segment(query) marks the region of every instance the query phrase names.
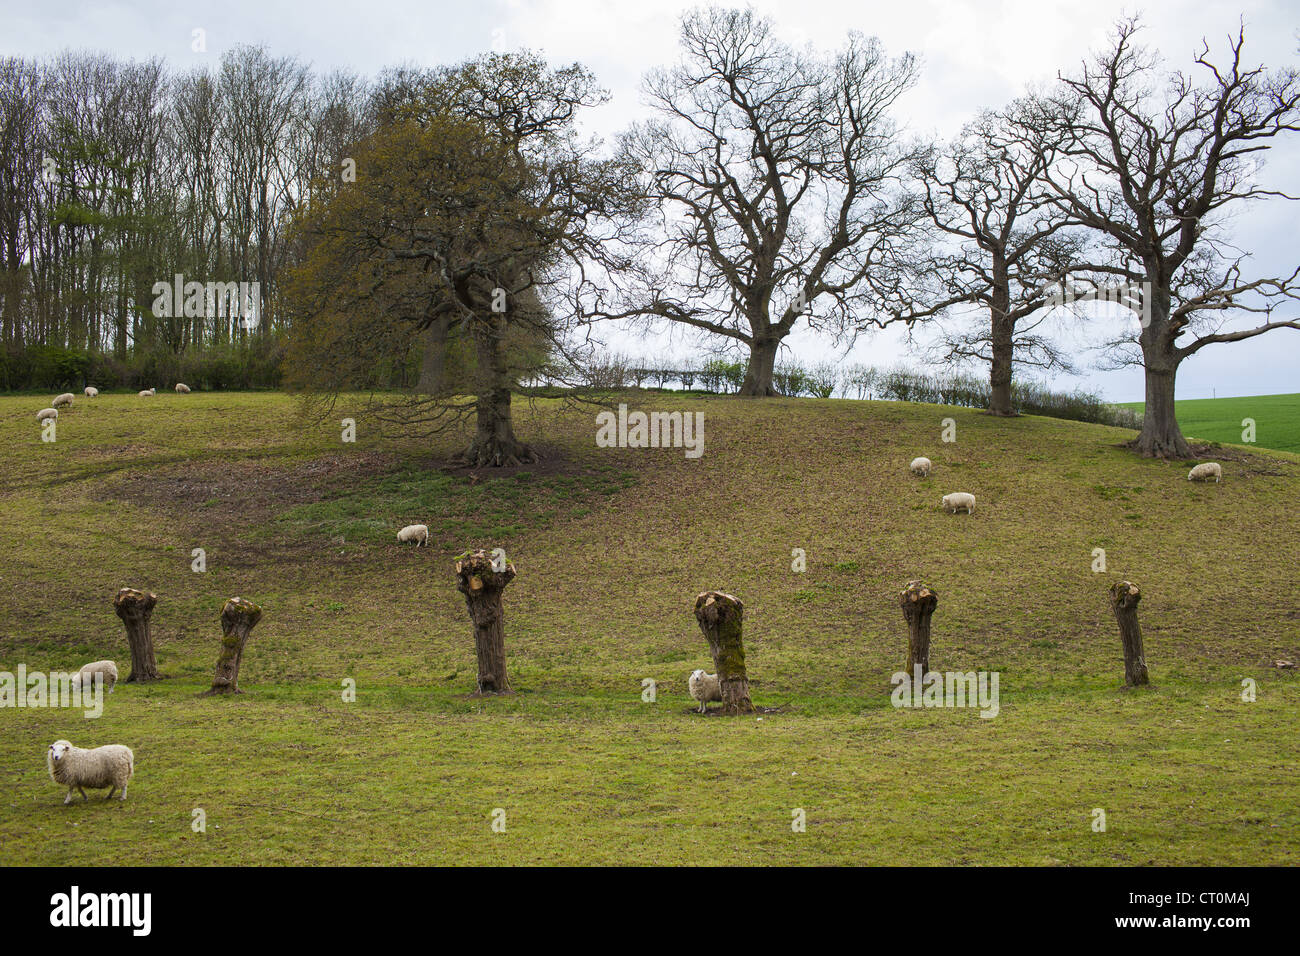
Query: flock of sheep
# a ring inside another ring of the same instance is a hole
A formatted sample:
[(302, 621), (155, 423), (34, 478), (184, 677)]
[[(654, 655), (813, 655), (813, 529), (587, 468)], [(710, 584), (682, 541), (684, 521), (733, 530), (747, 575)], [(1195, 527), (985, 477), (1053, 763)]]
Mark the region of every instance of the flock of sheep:
[[(37, 413), (37, 422), (41, 423), (47, 420), (57, 420), (59, 416), (59, 408), (70, 407), (73, 403), (76, 396), (72, 393), (62, 393), (54, 398), (50, 407), (44, 408)], [(93, 386), (86, 386), (84, 390), (85, 398), (96, 398), (99, 394), (99, 390)], [(190, 393), (191, 389), (183, 383), (178, 382), (175, 386), (175, 393), (180, 394)], [(138, 397), (150, 397), (156, 395), (156, 387), (138, 391)]]
[[(109, 788), (108, 800), (120, 789), (120, 799), (125, 800), (127, 784), (133, 774), (134, 756), (130, 748), (122, 745), (107, 745), (91, 749), (78, 748), (64, 739), (51, 744), (47, 758), (50, 776), (56, 783), (69, 788), (64, 804), (71, 803), (75, 790), (86, 800), (85, 788), (98, 789)], [(691, 698), (698, 702), (698, 713), (706, 712), (708, 703), (722, 701), (720, 682), (717, 675), (698, 669), (689, 674), (688, 689)], [(102, 673), (105, 688), (111, 692), (117, 680), (117, 669), (113, 661), (105, 660), (85, 665), (73, 679), (77, 687)], [(944, 511), (954, 514), (961, 510), (973, 515), (976, 497), (968, 492), (953, 492), (942, 497)], [(426, 524), (411, 524), (397, 531), (398, 543), (415, 543), (416, 547), (428, 547), (429, 532)], [(1212, 478), (1217, 482), (1222, 479), (1222, 468), (1218, 462), (1204, 462), (1192, 467), (1187, 480), (1207, 481)], [(38, 421), (58, 417), (58, 407), (70, 406), (75, 398), (70, 392), (54, 398), (53, 406), (38, 413)], [(916, 457), (908, 466), (913, 476), (928, 477), (935, 467), (928, 457)], [(191, 389), (182, 383), (176, 383), (176, 393), (188, 393)], [(98, 394), (97, 388), (86, 386), (85, 395), (92, 398)], [(155, 395), (156, 389), (139, 391), (141, 398)]]

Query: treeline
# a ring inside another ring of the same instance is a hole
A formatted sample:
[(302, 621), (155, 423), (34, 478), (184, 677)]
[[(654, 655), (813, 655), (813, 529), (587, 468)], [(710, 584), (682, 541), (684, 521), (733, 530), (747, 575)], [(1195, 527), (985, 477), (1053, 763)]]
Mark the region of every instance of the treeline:
[[(942, 404), (988, 409), (992, 387), (987, 377), (961, 373), (924, 372), (900, 366), (882, 370), (865, 364), (838, 365), (827, 361), (806, 367), (796, 361), (777, 364), (773, 377), (783, 396), (825, 398), (836, 397)], [(528, 384), (543, 389), (569, 386), (576, 382), (589, 389), (656, 388), (719, 394), (738, 394), (742, 390), (747, 369), (746, 362), (717, 358), (696, 361), (669, 357), (658, 361), (641, 360), (612, 352), (580, 368), (551, 363)], [(1012, 404), (1015, 412), (1137, 429), (1141, 427), (1141, 416), (1082, 390), (1066, 392), (1052, 390), (1047, 383), (1018, 380), (1012, 383)]]

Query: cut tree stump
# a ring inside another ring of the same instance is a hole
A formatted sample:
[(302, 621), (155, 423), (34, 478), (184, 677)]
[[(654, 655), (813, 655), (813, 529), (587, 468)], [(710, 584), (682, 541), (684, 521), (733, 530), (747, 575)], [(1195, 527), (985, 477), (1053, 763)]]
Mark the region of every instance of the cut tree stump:
[(919, 676), (923, 678), (930, 670), (931, 617), (937, 605), (937, 593), (917, 580), (908, 582), (900, 594), (900, 603), (909, 631), (906, 671), (910, 679), (915, 679), (919, 668)]
[(508, 562), (498, 571), (488, 550), (480, 549), (471, 553), (467, 551), (458, 558), (455, 565), (457, 588), (464, 596), (473, 627), (478, 669), (476, 691), (479, 695), (498, 695), (511, 693), (507, 673), (504, 630), (503, 592), (516, 575), (513, 565)]
[(157, 602), (156, 594), (131, 588), (122, 588), (115, 597), (113, 603), (115, 611), (125, 626), (131, 657), (131, 670), (126, 683), (152, 681), (160, 679), (157, 667), (151, 633), (151, 617)]
[(1141, 596), (1139, 587), (1129, 581), (1118, 581), (1110, 588), (1110, 598), (1120, 632), (1123, 647), (1126, 687), (1142, 686), (1150, 683), (1144, 656), (1143, 644), (1137, 609)]
[(243, 651), (252, 629), (258, 624), (263, 612), (261, 607), (250, 601), (237, 596), (228, 600), (223, 607), (221, 618), (223, 636), (212, 687), (201, 696), (242, 693), (237, 684)]
[(718, 712), (724, 714), (748, 714), (756, 712), (750, 697), (743, 645), (743, 604), (738, 598), (720, 591), (708, 591), (698, 595), (695, 607), (695, 616), (709, 644), (721, 690), (722, 706)]

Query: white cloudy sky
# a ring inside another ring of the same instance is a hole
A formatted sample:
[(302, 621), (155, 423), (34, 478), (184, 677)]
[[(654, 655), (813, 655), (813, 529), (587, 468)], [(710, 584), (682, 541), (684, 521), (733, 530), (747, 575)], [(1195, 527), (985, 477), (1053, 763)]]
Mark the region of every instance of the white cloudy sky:
[[(294, 4), (257, 0), (217, 2), (0, 2), (0, 54), (40, 55), (68, 48), (93, 48), (136, 59), (160, 55), (179, 66), (215, 61), (227, 46), (263, 42), (275, 54), (294, 54), (322, 69), (348, 67), (367, 75), (396, 63), (447, 64), (495, 47), (538, 49), (555, 62), (584, 61), (612, 93), (611, 102), (587, 118), (591, 131), (608, 137), (643, 112), (638, 86), (644, 70), (676, 59), (677, 18), (692, 0), (464, 0), (452, 3), (410, 0), (331, 0)], [(1203, 37), (1220, 46), (1242, 17), (1247, 24), (1247, 58), (1274, 67), (1300, 65), (1300, 8), (1291, 0), (1151, 0), (1138, 4), (1116, 0), (964, 0), (761, 0), (753, 5), (773, 18), (781, 35), (798, 46), (838, 47), (849, 29), (877, 35), (891, 52), (916, 51), (924, 62), (921, 82), (902, 104), (901, 118), (915, 132), (951, 134), (980, 107), (1001, 105), (1031, 84), (1044, 84), (1100, 44), (1119, 15), (1142, 11), (1147, 41), (1162, 51), (1170, 64), (1185, 68)], [(1300, 387), (1300, 331), (1280, 330), (1248, 342), (1210, 347), (1184, 365), (1179, 378), (1179, 398), (1294, 392)], [(1256, 207), (1236, 222), (1237, 243), (1254, 253), (1259, 268), (1280, 271), (1300, 259), (1296, 227), (1300, 205), (1278, 202)], [(1080, 380), (1058, 379), (1061, 386), (1080, 384), (1117, 401), (1142, 399), (1140, 369), (1104, 373), (1087, 370)], [(1273, 154), (1265, 174), (1268, 184), (1300, 193), (1300, 138)], [(860, 341), (848, 360), (888, 366), (909, 356), (891, 332)], [(829, 343), (796, 333), (791, 342), (799, 359), (813, 361), (836, 355)], [(612, 344), (628, 351), (660, 352), (663, 345), (622, 338)], [(207, 53), (191, 52), (192, 30), (206, 30)], [(1082, 350), (1094, 340), (1083, 331), (1070, 339)]]

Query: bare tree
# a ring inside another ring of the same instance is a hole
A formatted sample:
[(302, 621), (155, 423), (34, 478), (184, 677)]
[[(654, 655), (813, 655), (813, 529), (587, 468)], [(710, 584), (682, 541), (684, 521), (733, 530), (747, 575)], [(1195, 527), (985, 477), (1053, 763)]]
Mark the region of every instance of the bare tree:
[(814, 327), (840, 331), (853, 327), (860, 311), (873, 301), (872, 280), (887, 250), (920, 215), (919, 206), (899, 188), (914, 153), (901, 143), (889, 110), (916, 79), (914, 57), (887, 58), (878, 41), (851, 33), (843, 50), (830, 58), (792, 49), (774, 38), (770, 22), (751, 11), (709, 9), (686, 14), (680, 29), (685, 58), (676, 68), (649, 73), (644, 88), (659, 117), (630, 130), (623, 147), (643, 173), (645, 193), (662, 218), (643, 234), (623, 269), (616, 304), (589, 299), (586, 311), (616, 318), (632, 316), (666, 319), (744, 344), (750, 355), (741, 395), (776, 395), (772, 373), (780, 347), (802, 316)]
[[(1070, 370), (1069, 358), (1040, 330), (1051, 314), (1053, 291), (1072, 273), (1084, 241), (1075, 221), (1056, 204), (1042, 177), (1058, 157), (1062, 105), (1027, 95), (1000, 111), (985, 111), (945, 147), (928, 150), (914, 166), (924, 192), (923, 204), (939, 243), (936, 251), (900, 264), (900, 300), (892, 309), (907, 322), (960, 313), (958, 328), (946, 330), (932, 350), (941, 363), (985, 362), (990, 368), (990, 414), (1013, 416), (1011, 388), (1014, 365)], [(972, 322), (967, 315), (973, 305), (986, 310), (986, 318)]]
[[(1134, 447), (1144, 456), (1187, 458), (1191, 453), (1174, 416), (1175, 379), (1179, 364), (1208, 345), (1248, 339), (1279, 328), (1300, 329), (1296, 318), (1273, 318), (1278, 307), (1293, 307), (1300, 294), (1300, 269), (1275, 277), (1253, 275), (1247, 267), (1247, 255), (1229, 244), (1227, 216), (1252, 202), (1273, 197), (1295, 198), (1257, 183), (1263, 155), (1277, 136), (1300, 129), (1300, 81), (1294, 68), (1272, 71), (1243, 65), (1244, 26), (1230, 41), (1226, 66), (1212, 61), (1207, 44), (1195, 59), (1202, 81), (1180, 72), (1163, 73), (1157, 57), (1137, 43), (1138, 22), (1131, 19), (1120, 22), (1111, 47), (1083, 65), (1079, 75), (1062, 78), (1065, 98), (1078, 98), (1084, 109), (1066, 128), (1065, 162), (1046, 174), (1063, 209), (1101, 235), (1111, 254), (1094, 267), (1121, 282), (1120, 301), (1140, 314), (1140, 329), (1110, 344), (1114, 360), (1144, 366), (1146, 399), (1143, 426)], [(1253, 316), (1257, 324), (1234, 328), (1236, 321)]]

